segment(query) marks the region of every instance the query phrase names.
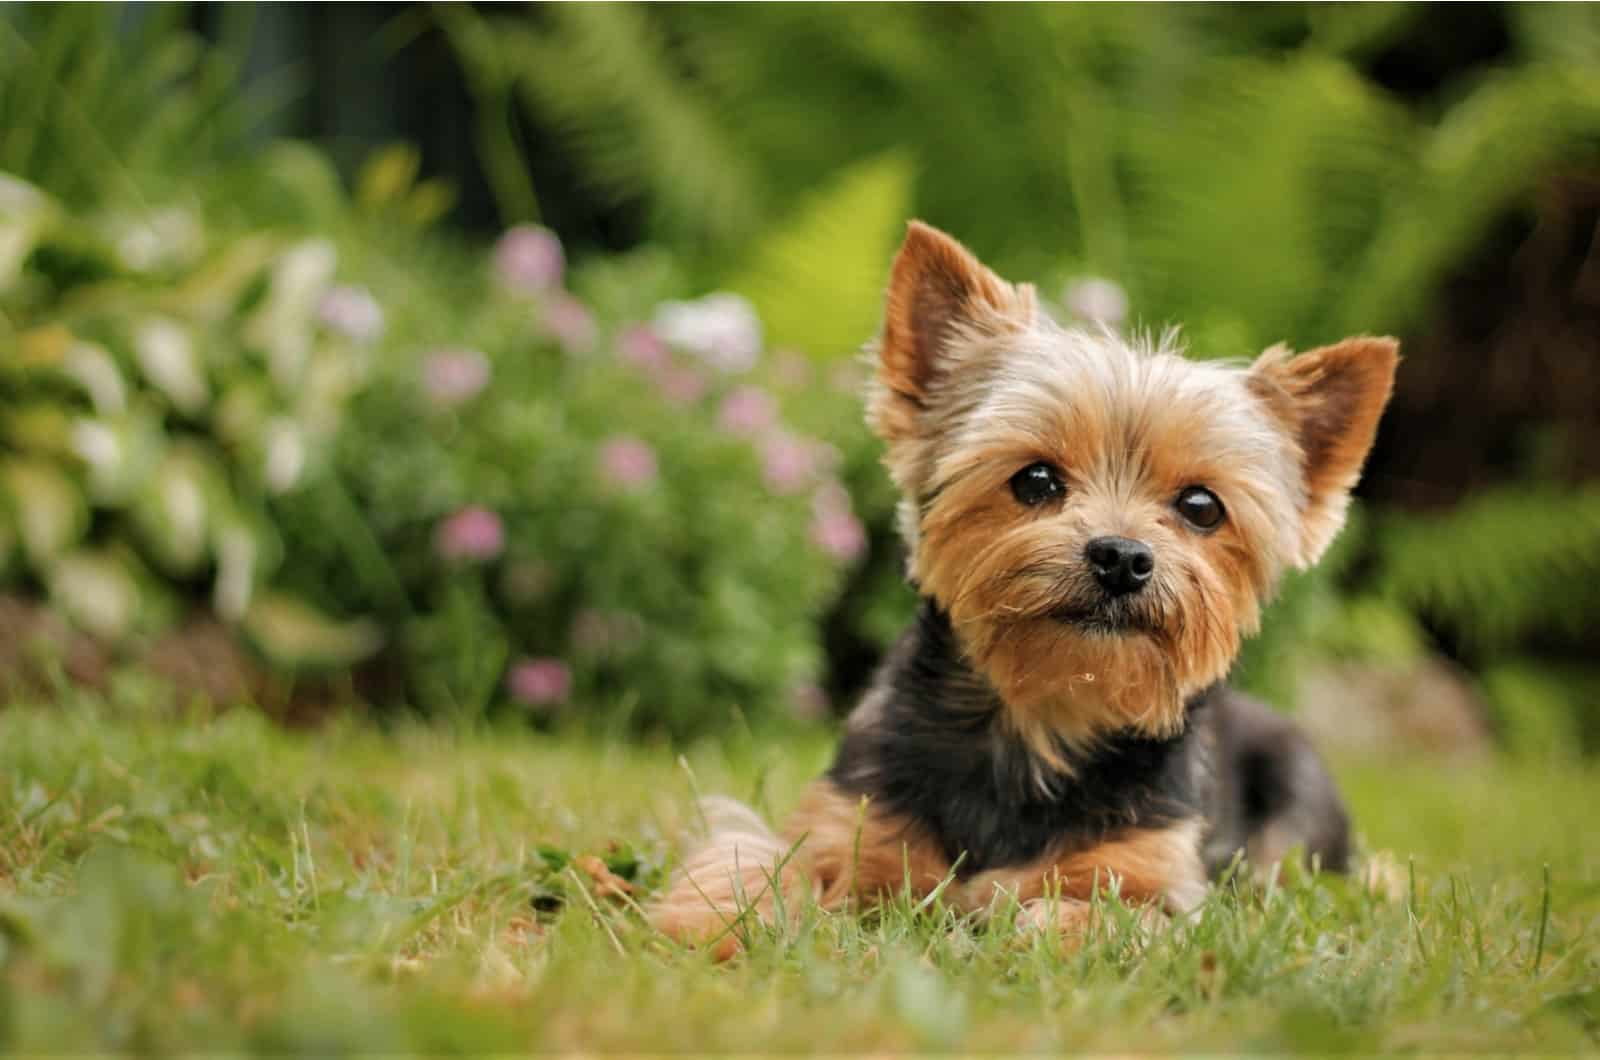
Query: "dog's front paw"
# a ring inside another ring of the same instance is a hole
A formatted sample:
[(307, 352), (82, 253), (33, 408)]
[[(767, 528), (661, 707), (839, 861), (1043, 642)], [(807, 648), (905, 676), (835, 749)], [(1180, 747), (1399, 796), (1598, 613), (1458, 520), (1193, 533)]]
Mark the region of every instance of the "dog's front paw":
[(1098, 906), (1084, 900), (1040, 898), (1023, 903), (1016, 917), (1016, 927), (1023, 932), (1048, 931), (1056, 934), (1065, 942), (1075, 947), (1097, 936), (1110, 939), (1118, 938), (1125, 926), (1137, 925), (1147, 933), (1157, 930), (1167, 922), (1167, 918), (1157, 907), (1143, 904), (1132, 907), (1127, 911), (1131, 917), (1107, 906)]

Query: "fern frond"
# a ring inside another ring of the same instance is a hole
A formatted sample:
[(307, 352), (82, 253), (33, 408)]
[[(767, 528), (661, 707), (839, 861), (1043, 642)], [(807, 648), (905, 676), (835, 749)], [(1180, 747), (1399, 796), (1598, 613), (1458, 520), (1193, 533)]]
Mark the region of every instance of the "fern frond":
[(641, 197), (653, 209), (660, 228), (691, 245), (725, 247), (747, 231), (762, 207), (763, 185), (749, 158), (726, 136), (713, 108), (677, 66), (666, 39), (647, 11), (628, 4), (556, 5), (547, 10), (543, 26), (497, 19), (492, 28), (530, 108), (561, 132), (585, 163), (586, 175), (596, 189), (618, 202)]
[(1240, 356), (1281, 338), (1302, 344), (1321, 337), (1318, 319), (1376, 225), (1373, 191), (1389, 181), (1403, 160), (1405, 125), (1402, 114), (1344, 63), (1308, 51), (1281, 65), (1250, 58), (1218, 62), (1191, 88), (1190, 101), (1173, 112), (1137, 113), (1129, 135), (1134, 183), (1132, 206), (1136, 301), (1167, 318), (1189, 321), (1202, 346), (1208, 330), (1223, 324), (1247, 348), (1202, 350)]
[(1547, 488), (1515, 488), (1486, 493), (1441, 516), (1389, 515), (1380, 522), (1376, 535), (1380, 557), (1379, 589), (1386, 597), (1444, 620), (1481, 648), (1502, 647), (1529, 633), (1550, 629), (1569, 634), (1581, 633), (1600, 620), (1600, 487), (1591, 486), (1568, 492)]
[(753, 260), (727, 284), (751, 299), (764, 321), (769, 345), (798, 346), (824, 358), (848, 355), (870, 338), (878, 322), (886, 264), (903, 232), (903, 223), (910, 210), (911, 168), (905, 157), (890, 155), (852, 167), (809, 198), (794, 218), (761, 241)]
[(119, 25), (123, 12), (115, 5), (17, 5), (0, 10), (0, 169), (31, 181), (69, 205), (100, 203), (109, 199), (140, 202), (148, 198), (169, 200), (172, 181), (192, 182), (242, 151), (250, 125), (251, 103), (239, 93), (235, 65), (221, 49), (203, 49), (196, 38), (180, 30), (181, 8), (158, 5), (139, 9), (126, 31)]
[(1385, 203), (1381, 225), (1362, 262), (1348, 274), (1349, 285), (1335, 331), (1403, 330), (1429, 308), (1429, 294), (1492, 220), (1529, 191), (1557, 158), (1572, 154), (1600, 134), (1600, 71), (1593, 66), (1542, 64), (1499, 72), (1486, 80), (1471, 95), (1451, 108), (1427, 139), (1414, 172), (1394, 186)]

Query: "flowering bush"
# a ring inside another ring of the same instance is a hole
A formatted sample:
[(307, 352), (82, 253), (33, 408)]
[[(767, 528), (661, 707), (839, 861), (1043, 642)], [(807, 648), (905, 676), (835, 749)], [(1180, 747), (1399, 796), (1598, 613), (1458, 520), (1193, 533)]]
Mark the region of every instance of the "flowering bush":
[(191, 216), (181, 249), (129, 256), (119, 242), (139, 221), (70, 217), (29, 188), (7, 183), (0, 216), (0, 336), (21, 354), (0, 358), (8, 452), (0, 478), (0, 554), (15, 585), (47, 591), (67, 615), (96, 636), (132, 643), (200, 602), (284, 668), (357, 666), (428, 712), (466, 714), (512, 708), (540, 718), (590, 714), (682, 734), (732, 716), (783, 708), (814, 715), (822, 661), (818, 620), (867, 543), (842, 479), (839, 453), (790, 420), (767, 380), (775, 368), (750, 305), (732, 294), (668, 302), (669, 287), (611, 262), (613, 297), (585, 298), (555, 235), (531, 225), (509, 231), (491, 251), (471, 254), (418, 231), (351, 221), (324, 238), (216, 233)]
[(543, 717), (584, 710), (682, 734), (727, 719), (734, 708), (753, 714), (781, 706), (805, 714), (822, 666), (818, 619), (866, 543), (828, 448), (784, 422), (776, 401), (755, 383), (764, 359), (758, 322), (744, 301), (728, 294), (658, 305), (644, 280), (622, 284), (631, 302), (597, 311), (565, 286), (560, 244), (546, 231), (524, 227), (509, 232), (479, 266), (487, 272), (474, 306), (437, 306), (437, 316), (413, 312), (408, 334), (391, 343), (371, 386), (355, 401), (335, 457), (346, 498), (337, 507), (357, 523), (328, 536), (308, 508), (292, 525), (319, 529), (297, 547), (305, 591), (326, 605), (380, 616), (418, 698), (432, 711), (478, 713), (498, 702)]

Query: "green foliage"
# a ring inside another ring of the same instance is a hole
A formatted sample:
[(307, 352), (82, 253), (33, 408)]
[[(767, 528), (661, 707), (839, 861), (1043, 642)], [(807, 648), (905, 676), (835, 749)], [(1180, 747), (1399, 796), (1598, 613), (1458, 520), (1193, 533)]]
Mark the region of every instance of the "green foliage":
[(1506, 650), (1533, 633), (1579, 633), (1600, 620), (1600, 489), (1510, 488), (1480, 494), (1449, 513), (1437, 516), (1390, 514), (1382, 524), (1384, 547), (1377, 583), (1381, 592), (1404, 605), (1443, 620), (1481, 649)]
[[(331, 286), (337, 255), (328, 243), (258, 233), (222, 239), (197, 212), (176, 206), (73, 212), (1, 174), (13, 203), (28, 204), (0, 219), (16, 265), (0, 287), (0, 311), (14, 335), (0, 364), (1, 426), (7, 442), (0, 516), (18, 544), (10, 575), (46, 588), (65, 613), (98, 637), (117, 642), (158, 631), (179, 612), (182, 597), (204, 593), (217, 614), (250, 630), (285, 627), (259, 613), (272, 605), (257, 590), (272, 580), (282, 554), (272, 501), (320, 473), (318, 454), (340, 428), (346, 399), (365, 374), (370, 351), (317, 316), (318, 301)], [(346, 650), (320, 654), (316, 662), (347, 664), (371, 653), (375, 636), (344, 631)], [(285, 663), (309, 662), (316, 653), (288, 652)]]
[(462, 11), (450, 12), (448, 24), (458, 27), (452, 38), (474, 68), (510, 72), (523, 97), (583, 148), (584, 177), (595, 191), (618, 200), (637, 197), (646, 189), (659, 225), (689, 243), (709, 242), (724, 246), (750, 231), (761, 215), (760, 194), (750, 173), (750, 161), (734, 139), (707, 113), (704, 99), (684, 77), (655, 18), (643, 9), (624, 4), (554, 6), (541, 14), (548, 32), (534, 32), (519, 21), (496, 20), (491, 31), (474, 30)]
[[(227, 50), (209, 48), (181, 27), (187, 11), (181, 4), (120, 9), (112, 5), (9, 5), (0, 12), (0, 171), (19, 175), (75, 207), (110, 199), (128, 205), (165, 199), (176, 176), (188, 183), (213, 175), (225, 161), (238, 156), (259, 113), (238, 92), (236, 70)], [(237, 13), (224, 19), (233, 28), (244, 28)]]
[(759, 241), (754, 259), (729, 284), (750, 297), (762, 318), (771, 344), (817, 350), (820, 357), (831, 358), (849, 353), (877, 328), (881, 316), (882, 276), (903, 234), (910, 211), (910, 169), (903, 158), (889, 156), (852, 167), (807, 199), (793, 216)]
[[(435, 678), (419, 684), (433, 709), (477, 713), (496, 689), (497, 663), (473, 661), (484, 648), (566, 659), (587, 699), (609, 702), (640, 725), (684, 731), (726, 719), (730, 710), (767, 711), (818, 673), (817, 621), (838, 569), (811, 540), (812, 490), (828, 486), (823, 467), (777, 486), (763, 466), (765, 441), (716, 428), (718, 410), (745, 382), (681, 351), (660, 350), (656, 369), (621, 360), (618, 349), (648, 337), (627, 319), (601, 321), (594, 340), (561, 342), (540, 318), (574, 309), (569, 295), (555, 292), (531, 300), (499, 294), (452, 312), (443, 307), (385, 359), (383, 375), (361, 399), (340, 444), (341, 483), (349, 498), (332, 507), (365, 525), (302, 544), (300, 574), (310, 592), (345, 574), (364, 605), (392, 616), (411, 658), (426, 661)], [(438, 553), (440, 525), (468, 506), (485, 506), (504, 522), (505, 550), (485, 563), (451, 561)], [(441, 404), (427, 391), (427, 374), (463, 342), (483, 350), (490, 377), (483, 390), (458, 405)], [(634, 321), (652, 313), (652, 295), (634, 281)], [(369, 566), (352, 561), (365, 539), (378, 544)], [(702, 394), (672, 396), (684, 379)], [(325, 498), (307, 496), (309, 509), (329, 511)]]
[[(131, 236), (152, 224), (137, 212), (77, 215), (19, 184), (9, 184), (17, 274), (0, 296), (20, 356), (2, 362), (6, 555), (22, 584), (45, 589), (81, 628), (116, 642), (158, 633), (198, 595), (280, 668), (346, 667), (386, 647), (378, 668), (398, 671), (409, 699), (427, 711), (476, 716), (513, 696), (556, 711), (573, 688), (632, 726), (685, 733), (741, 710), (756, 714), (781, 705), (819, 673), (818, 620), (840, 566), (815, 541), (812, 491), (839, 491), (816, 444), (775, 422), (743, 434), (714, 427), (718, 408), (742, 383), (734, 369), (661, 344), (645, 325), (666, 289), (649, 289), (652, 264), (599, 270), (614, 319), (600, 320), (559, 285), (518, 293), (515, 274), (415, 227), (436, 212), (440, 191), (415, 181), (415, 157), (391, 151), (374, 159), (330, 235), (342, 243), (215, 227), (202, 214), (156, 211), (189, 238), (151, 261)], [(804, 465), (776, 478), (763, 462), (779, 434)], [(259, 179), (270, 185), (306, 171), (293, 154), (274, 153)], [(530, 692), (514, 675), (543, 658), (544, 684)], [(337, 272), (357, 275), (366, 285), (334, 284)], [(630, 363), (618, 348), (644, 343)]]

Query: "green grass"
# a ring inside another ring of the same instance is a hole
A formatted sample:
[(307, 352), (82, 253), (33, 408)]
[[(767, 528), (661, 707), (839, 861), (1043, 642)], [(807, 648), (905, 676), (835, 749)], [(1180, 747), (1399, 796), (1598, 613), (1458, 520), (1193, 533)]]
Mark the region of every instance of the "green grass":
[(1193, 922), (1146, 933), (1132, 928), (1070, 952), (1043, 936), (902, 906), (866, 918), (808, 913), (794, 931), (757, 934), (747, 956), (722, 967), (653, 935), (628, 905), (599, 899), (566, 856), (598, 853), (644, 892), (659, 883), (676, 839), (693, 827), (692, 786), (752, 797), (781, 811), (828, 758), (827, 738), (738, 739), (687, 755), (499, 730), (466, 734), (341, 722), (314, 732), (285, 732), (247, 711), (184, 724), (78, 702), (0, 710), (0, 1050), (508, 1051), (1080, 1050), (1592, 1050), (1600, 1033), (1600, 856), (1592, 829), (1600, 777), (1581, 767), (1453, 766), (1412, 760), (1341, 768), (1366, 841), (1396, 855), (1412, 895), (1383, 901), (1342, 880), (1291, 880), (1264, 894), (1216, 893)]

